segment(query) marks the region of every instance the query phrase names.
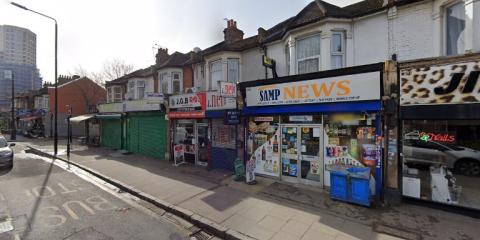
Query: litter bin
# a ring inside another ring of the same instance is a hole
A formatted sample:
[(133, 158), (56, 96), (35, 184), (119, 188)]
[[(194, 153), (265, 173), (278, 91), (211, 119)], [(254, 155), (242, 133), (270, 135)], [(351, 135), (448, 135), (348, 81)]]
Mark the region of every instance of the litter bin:
[(358, 204), (366, 206), (370, 206), (370, 189), (369, 185), (370, 177), (370, 168), (360, 167), (353, 167), (347, 168), (341, 167), (337, 167), (332, 170), (330, 174), (331, 184), (330, 195), (332, 199)]

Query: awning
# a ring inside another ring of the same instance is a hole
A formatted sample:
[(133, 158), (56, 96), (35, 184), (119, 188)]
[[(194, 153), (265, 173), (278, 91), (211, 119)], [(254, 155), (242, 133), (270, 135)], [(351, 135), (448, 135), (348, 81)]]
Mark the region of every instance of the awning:
[(70, 122), (75, 123), (79, 123), (81, 122), (89, 119), (95, 117), (95, 114), (84, 114), (86, 115), (82, 115), (70, 118)]
[(100, 115), (96, 115), (96, 118), (102, 120), (117, 120), (121, 119), (121, 114), (102, 114)]
[(377, 111), (381, 110), (381, 101), (364, 101), (360, 102), (338, 102), (334, 103), (314, 104), (288, 105), (273, 106), (263, 107), (243, 107), (243, 114), (252, 116), (259, 115), (272, 115), (276, 114), (280, 115), (297, 114), (314, 114), (331, 113), (354, 112), (366, 112)]

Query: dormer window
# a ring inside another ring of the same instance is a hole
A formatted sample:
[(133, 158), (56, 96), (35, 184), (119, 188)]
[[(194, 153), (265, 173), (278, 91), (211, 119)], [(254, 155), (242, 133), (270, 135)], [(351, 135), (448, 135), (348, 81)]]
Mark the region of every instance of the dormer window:
[(320, 67), (320, 34), (315, 35), (304, 38), (296, 40), (296, 51), (297, 73), (300, 74), (314, 72), (319, 71)]

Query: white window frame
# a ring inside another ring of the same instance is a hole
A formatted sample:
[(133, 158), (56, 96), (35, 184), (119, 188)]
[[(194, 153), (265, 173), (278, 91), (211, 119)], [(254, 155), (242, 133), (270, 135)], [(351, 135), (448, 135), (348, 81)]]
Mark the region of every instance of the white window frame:
[[(217, 90), (218, 84), (218, 82), (223, 80), (223, 67), (222, 59), (218, 59), (216, 60), (211, 61), (208, 63), (209, 69), (209, 77), (210, 89), (208, 90)], [(212, 68), (213, 64), (215, 64), (218, 63), (220, 64), (220, 71), (222, 78), (218, 81), (214, 83), (212, 77), (213, 76), (212, 72)]]
[(139, 99), (139, 100), (144, 98), (145, 96), (145, 92), (146, 84), (145, 80), (137, 80), (136, 83), (136, 98), (134, 99)]
[[(342, 58), (342, 66), (339, 68), (342, 68), (346, 67), (346, 59), (345, 55), (346, 44), (345, 37), (345, 33), (344, 31), (336, 30), (337, 31), (332, 31), (332, 37), (330, 38), (331, 42), (330, 47), (330, 68), (333, 69), (338, 69), (338, 68), (334, 68), (333, 63), (333, 56), (341, 56)], [(334, 50), (333, 47), (333, 36), (336, 35), (340, 35), (341, 41), (341, 47), (342, 51), (339, 52)]]
[[(318, 59), (318, 67), (317, 71), (320, 71), (321, 69), (321, 53), (322, 55), (321, 46), (321, 37), (320, 33), (316, 33), (312, 34), (296, 38), (295, 41), (295, 59), (296, 71), (297, 75), (299, 72), (299, 68), (298, 70), (299, 64), (297, 64), (301, 61), (313, 59)], [(316, 55), (300, 59), (298, 57), (298, 42), (313, 37), (317, 37), (319, 38), (320, 46), (319, 45), (320, 53), (317, 55)]]
[[(235, 58), (231, 57), (233, 58), (227, 58), (227, 82), (232, 83), (236, 83), (240, 82), (240, 58)], [(230, 71), (230, 60), (236, 60), (236, 77), (235, 81), (232, 81)]]
[[(113, 101), (114, 103), (118, 103), (122, 102), (122, 90), (121, 86), (114, 86), (113, 89)], [(117, 91), (118, 89), (118, 92)], [(117, 95), (118, 94), (118, 97)]]
[(127, 84), (127, 93), (128, 95), (127, 100), (131, 100), (135, 99), (136, 86), (135, 81), (128, 81)]
[(290, 54), (291, 50), (290, 52), (290, 46), (288, 42), (285, 46), (285, 55), (286, 59), (285, 57), (286, 63), (286, 71), (287, 75), (290, 75), (290, 61), (291, 57)]
[[(170, 82), (168, 78), (168, 72), (163, 72), (159, 73), (159, 84), (160, 90), (159, 92), (165, 95), (166, 94), (171, 94), (170, 87)], [(164, 83), (166, 83), (167, 88), (165, 91), (163, 84)]]
[[(175, 72), (171, 72), (171, 92), (174, 94), (179, 94), (183, 92), (183, 87), (182, 74), (181, 72), (177, 72), (173, 71)], [(175, 81), (178, 81), (179, 83), (179, 88), (180, 88), (178, 92), (175, 92), (174, 85), (175, 87)], [(178, 79), (175, 79), (175, 74), (178, 74)]]
[[(443, 34), (442, 38), (443, 42), (443, 51), (445, 56), (452, 56), (464, 54), (466, 51), (465, 46), (465, 42), (464, 45), (464, 49), (462, 49), (456, 54), (448, 54), (448, 42), (447, 38), (448, 34), (448, 24), (447, 13), (448, 9), (458, 4), (462, 4), (463, 5), (463, 9), (466, 10), (465, 7), (465, 2), (460, 0), (461, 1), (454, 1), (447, 4), (443, 6), (442, 13), (443, 19), (442, 24), (443, 24), (442, 28)], [(464, 37), (466, 37), (467, 26), (465, 26), (464, 33)], [(465, 15), (465, 25), (467, 20)], [(464, 39), (465, 41), (468, 39)]]

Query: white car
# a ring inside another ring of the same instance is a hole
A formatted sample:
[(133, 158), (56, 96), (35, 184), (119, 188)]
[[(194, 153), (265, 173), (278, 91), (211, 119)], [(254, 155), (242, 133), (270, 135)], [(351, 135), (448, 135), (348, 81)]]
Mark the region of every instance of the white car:
[(403, 159), (407, 165), (412, 164), (426, 165), (430, 166), (435, 165), (445, 165), (448, 169), (453, 169), (455, 173), (470, 176), (480, 176), (480, 152), (476, 150), (465, 147), (445, 144), (433, 141), (426, 141), (418, 139), (408, 139), (403, 141)]
[(10, 147), (15, 145), (14, 143), (8, 144), (7, 140), (2, 136), (0, 134), (0, 168), (4, 167), (9, 168), (13, 166), (13, 159), (14, 155), (13, 151)]

